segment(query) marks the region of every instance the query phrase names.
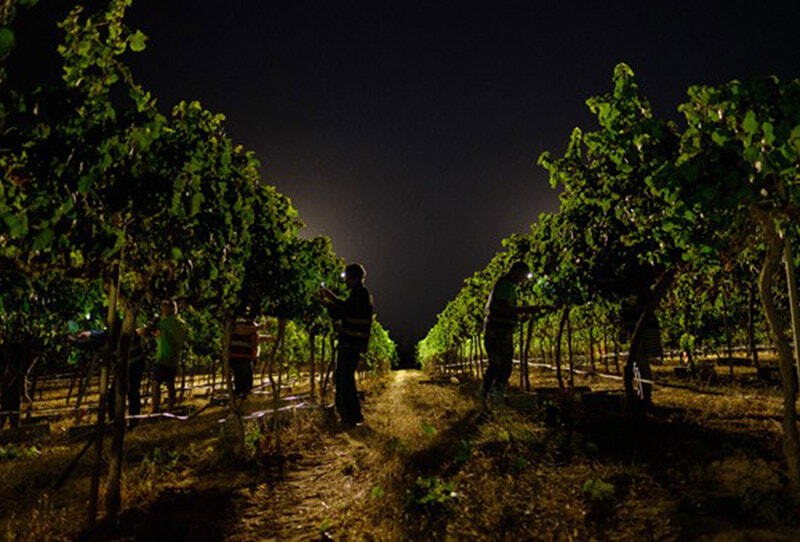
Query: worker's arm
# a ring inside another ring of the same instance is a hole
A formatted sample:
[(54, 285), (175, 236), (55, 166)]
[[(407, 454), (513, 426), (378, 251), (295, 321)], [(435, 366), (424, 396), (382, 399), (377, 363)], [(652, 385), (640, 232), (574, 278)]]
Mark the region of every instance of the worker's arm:
[(507, 301), (498, 299), (493, 302), (493, 311), (495, 311), (497, 315), (503, 317), (516, 318), (521, 316), (530, 315), (542, 311), (548, 310), (550, 307), (537, 305), (513, 306)]
[(344, 301), (340, 298), (332, 291), (326, 287), (322, 286), (319, 290), (323, 297), (322, 302), (328, 304), (339, 304)]
[(257, 342), (259, 343), (266, 342), (270, 342), (274, 341), (274, 336), (270, 334), (258, 334), (257, 337)]
[(511, 318), (517, 318), (517, 317), (528, 313), (528, 307), (511, 305), (508, 301), (499, 299), (497, 299), (492, 302), (492, 313), (500, 317)]
[(86, 330), (78, 333), (67, 336), (70, 342), (86, 343), (91, 342), (98, 342), (104, 339), (105, 335), (105, 330)]

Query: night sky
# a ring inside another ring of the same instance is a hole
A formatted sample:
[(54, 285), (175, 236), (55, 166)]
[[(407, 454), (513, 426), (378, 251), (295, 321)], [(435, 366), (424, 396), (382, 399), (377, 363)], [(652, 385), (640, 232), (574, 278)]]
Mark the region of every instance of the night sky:
[[(788, 79), (800, 76), (800, 3), (796, 2), (562, 2), (302, 2), (172, 0), (160, 2), (137, 0), (130, 13), (129, 24), (150, 36), (146, 51), (128, 58), (137, 79), (152, 91), (165, 111), (181, 99), (197, 99), (212, 110), (225, 113), (233, 140), (257, 152), (265, 179), (291, 198), (307, 226), (305, 235), (329, 235), (339, 256), (366, 264), (379, 318), (400, 343), (406, 356), (435, 321), (435, 316), (460, 288), (463, 279), (486, 264), (510, 233), (526, 230), (540, 212), (556, 210), (558, 199), (536, 161), (541, 151), (563, 152), (573, 126), (593, 126), (584, 99), (608, 90), (614, 64), (627, 61), (658, 112), (678, 118), (675, 110), (690, 83), (717, 83), (769, 72)], [(23, 20), (15, 71), (21, 79), (47, 67), (57, 34), (45, 17)], [(70, 2), (42, 0), (42, 5), (69, 6)]]

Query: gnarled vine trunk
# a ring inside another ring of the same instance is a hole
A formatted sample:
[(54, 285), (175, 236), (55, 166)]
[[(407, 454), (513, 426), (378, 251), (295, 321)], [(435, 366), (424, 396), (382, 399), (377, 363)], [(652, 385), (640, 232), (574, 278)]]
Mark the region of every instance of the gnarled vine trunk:
[(789, 476), (796, 491), (800, 489), (800, 439), (798, 434), (796, 406), (797, 390), (794, 377), (791, 349), (785, 335), (785, 325), (780, 316), (774, 301), (772, 291), (775, 277), (779, 270), (783, 249), (782, 242), (769, 215), (758, 213), (757, 216), (764, 232), (767, 247), (758, 280), (759, 294), (765, 316), (779, 355), (780, 372), (782, 381), (784, 415), (782, 424), (783, 428), (783, 448), (787, 463)]
[(671, 269), (664, 272), (657, 281), (647, 302), (642, 309), (631, 337), (629, 353), (624, 372), (624, 382), (629, 406), (633, 408), (638, 405), (646, 408), (651, 405), (652, 386), (649, 382), (642, 383), (642, 394), (637, 399), (637, 391), (634, 387), (634, 375), (635, 369), (639, 370), (640, 378), (644, 380), (650, 380), (651, 376), (644, 338), (645, 324), (649, 321), (660, 302), (666, 294), (675, 275), (676, 269)]

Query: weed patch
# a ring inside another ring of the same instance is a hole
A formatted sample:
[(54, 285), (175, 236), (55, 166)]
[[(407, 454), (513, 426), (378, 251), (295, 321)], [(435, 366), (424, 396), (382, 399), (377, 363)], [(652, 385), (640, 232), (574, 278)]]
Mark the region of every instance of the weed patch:
[(29, 458), (39, 456), (41, 453), (39, 449), (35, 446), (26, 446), (12, 443), (4, 446), (0, 446), (0, 461), (10, 460), (20, 458)]
[(436, 477), (418, 477), (415, 482), (412, 488), (406, 492), (405, 503), (407, 509), (411, 511), (418, 512), (428, 515), (439, 515), (450, 510), (454, 499), (456, 495), (453, 482), (446, 482)]

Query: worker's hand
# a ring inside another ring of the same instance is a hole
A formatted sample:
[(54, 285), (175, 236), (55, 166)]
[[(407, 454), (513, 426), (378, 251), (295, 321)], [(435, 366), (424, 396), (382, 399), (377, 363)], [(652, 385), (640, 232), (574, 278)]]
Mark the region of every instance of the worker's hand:
[(90, 331), (81, 331), (80, 333), (74, 334), (68, 336), (68, 340), (71, 342), (84, 342), (90, 339), (91, 333)]
[(336, 297), (334, 293), (329, 289), (325, 286), (321, 286), (318, 292), (322, 297), (323, 302), (327, 302), (332, 301)]

